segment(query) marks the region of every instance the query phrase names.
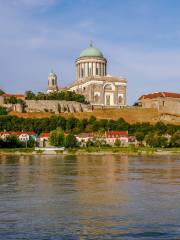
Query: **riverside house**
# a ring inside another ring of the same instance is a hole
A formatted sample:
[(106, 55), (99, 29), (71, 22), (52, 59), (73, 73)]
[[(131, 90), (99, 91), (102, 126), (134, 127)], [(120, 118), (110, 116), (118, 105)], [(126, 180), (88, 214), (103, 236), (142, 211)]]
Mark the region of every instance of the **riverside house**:
[(41, 133), (37, 141), (38, 141), (38, 146), (41, 147), (49, 147), (50, 145), (49, 141), (49, 137), (50, 133), (46, 132), (42, 132), (44, 133)]
[(128, 131), (107, 131), (109, 132), (105, 132), (105, 137), (106, 143), (110, 145), (114, 145), (117, 138), (120, 141), (121, 145), (125, 146), (128, 145), (129, 140), (128, 135)]
[(3, 131), (5, 132), (0, 132), (0, 137), (3, 141), (7, 141), (6, 140), (9, 136), (14, 135), (18, 136), (19, 141), (24, 142), (26, 142), (30, 140), (30, 138), (31, 138), (36, 141), (37, 139), (37, 134), (34, 132), (14, 132), (8, 131), (10, 132)]
[(128, 145), (129, 141), (128, 131), (109, 131), (107, 132), (101, 133), (97, 132), (93, 133), (94, 132), (88, 133), (81, 133), (77, 135), (76, 136), (77, 141), (79, 142), (81, 146), (87, 145), (86, 144), (89, 140), (93, 141), (100, 140), (110, 145), (114, 145), (116, 139), (120, 140), (121, 145), (126, 146)]

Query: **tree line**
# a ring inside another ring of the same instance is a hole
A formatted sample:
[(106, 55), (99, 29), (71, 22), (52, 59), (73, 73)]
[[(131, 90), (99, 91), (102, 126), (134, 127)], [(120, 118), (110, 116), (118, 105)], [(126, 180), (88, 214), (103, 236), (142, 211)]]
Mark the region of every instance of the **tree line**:
[(71, 91), (62, 91), (52, 92), (47, 94), (42, 92), (39, 92), (36, 94), (31, 91), (27, 91), (25, 94), (27, 100), (59, 100), (74, 101), (82, 103), (87, 103), (84, 96)]
[(39, 134), (43, 132), (50, 132), (58, 128), (65, 132), (69, 133), (76, 134), (83, 132), (101, 132), (113, 130), (114, 131), (128, 131), (130, 135), (136, 136), (137, 140), (141, 142), (142, 141), (149, 136), (151, 140), (153, 135), (156, 138), (163, 135), (167, 135), (167, 134), (172, 136), (180, 132), (180, 126), (176, 125), (168, 124), (167, 125), (161, 122), (159, 122), (153, 125), (149, 123), (140, 123), (130, 124), (121, 118), (117, 120), (112, 120), (102, 119), (98, 120), (93, 116), (88, 119), (78, 119), (74, 117), (65, 118), (65, 117), (55, 115), (49, 118), (36, 119), (26, 118), (28, 119), (23, 118), (19, 118), (15, 116), (0, 116), (0, 131), (33, 131)]

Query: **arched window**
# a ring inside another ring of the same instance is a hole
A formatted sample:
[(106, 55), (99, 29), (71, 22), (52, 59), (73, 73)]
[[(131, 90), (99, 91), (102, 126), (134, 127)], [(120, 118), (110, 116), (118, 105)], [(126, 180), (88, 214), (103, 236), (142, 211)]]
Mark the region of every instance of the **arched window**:
[(107, 84), (107, 86), (106, 84), (104, 89), (107, 90), (112, 90), (112, 85), (111, 84)]
[(94, 98), (95, 103), (98, 103), (99, 99), (99, 97), (97, 93)]

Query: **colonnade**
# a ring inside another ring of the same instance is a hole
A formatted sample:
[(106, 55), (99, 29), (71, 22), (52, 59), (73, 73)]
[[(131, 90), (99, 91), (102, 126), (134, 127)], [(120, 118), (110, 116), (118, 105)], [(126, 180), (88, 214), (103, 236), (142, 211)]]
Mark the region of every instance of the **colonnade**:
[(78, 62), (76, 65), (76, 70), (77, 80), (87, 77), (92, 76), (105, 76), (107, 74), (106, 71), (106, 63), (105, 61), (99, 62), (89, 61), (87, 62)]

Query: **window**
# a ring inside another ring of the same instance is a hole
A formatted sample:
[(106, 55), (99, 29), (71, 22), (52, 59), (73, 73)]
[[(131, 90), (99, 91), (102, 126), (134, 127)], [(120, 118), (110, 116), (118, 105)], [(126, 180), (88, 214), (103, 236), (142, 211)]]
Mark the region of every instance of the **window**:
[(106, 98), (106, 105), (108, 105), (109, 107), (110, 103), (110, 95), (107, 95)]
[(98, 103), (99, 99), (99, 97), (97, 93), (94, 98), (95, 103)]

